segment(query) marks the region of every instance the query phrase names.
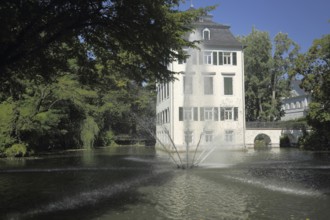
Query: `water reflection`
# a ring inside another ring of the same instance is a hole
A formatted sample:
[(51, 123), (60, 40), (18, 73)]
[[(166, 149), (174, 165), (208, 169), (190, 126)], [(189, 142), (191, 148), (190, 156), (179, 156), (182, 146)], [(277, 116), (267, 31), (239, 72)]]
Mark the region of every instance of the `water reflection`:
[(33, 160), (27, 160), (23, 163), (0, 162), (0, 219), (7, 219), (308, 219), (326, 219), (330, 214), (328, 207), (330, 203), (330, 167), (329, 154), (322, 154), (292, 150), (283, 150), (259, 152), (252, 151), (246, 152), (240, 152), (220, 151), (199, 167), (189, 170), (177, 170), (174, 165), (154, 156), (154, 152), (141, 148), (122, 148), (118, 149), (106, 149), (95, 151), (83, 151), (57, 156), (43, 157)]

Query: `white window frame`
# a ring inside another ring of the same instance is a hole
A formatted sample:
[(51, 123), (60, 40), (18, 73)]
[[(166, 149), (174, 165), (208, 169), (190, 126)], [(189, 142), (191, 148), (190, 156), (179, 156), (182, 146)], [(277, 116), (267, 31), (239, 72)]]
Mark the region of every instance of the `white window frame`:
[(212, 65), (213, 61), (213, 60), (212, 56), (213, 57), (212, 51), (203, 51), (203, 64)]
[(225, 142), (229, 143), (230, 141), (230, 143), (234, 142), (234, 131), (232, 130), (225, 130)]
[[(210, 36), (211, 38), (210, 34), (211, 34), (209, 29), (208, 28), (204, 28), (206, 29), (203, 29), (203, 39), (205, 40), (210, 40)], [(206, 37), (205, 33), (208, 32), (208, 34)], [(206, 38), (207, 36), (207, 39)]]
[(214, 108), (212, 107), (204, 107), (204, 120), (207, 121), (213, 121), (214, 117)]
[(224, 51), (223, 54), (223, 64), (226, 65), (232, 65), (232, 52)]
[(234, 120), (234, 108), (232, 107), (225, 107), (224, 110), (224, 120), (226, 121), (230, 121)]
[(205, 138), (205, 142), (208, 143), (214, 142), (213, 141), (213, 131), (204, 131)]

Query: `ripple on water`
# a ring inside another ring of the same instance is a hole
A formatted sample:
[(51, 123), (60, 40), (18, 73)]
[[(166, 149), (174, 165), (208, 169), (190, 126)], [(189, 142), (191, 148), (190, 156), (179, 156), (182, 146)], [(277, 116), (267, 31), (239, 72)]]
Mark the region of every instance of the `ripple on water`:
[(236, 190), (218, 182), (214, 182), (194, 174), (194, 172), (178, 171), (173, 179), (165, 185), (153, 190), (151, 201), (155, 201), (157, 212), (167, 219), (191, 219), (192, 215), (196, 219), (216, 219), (220, 216), (226, 219), (245, 219), (248, 217), (246, 211), (246, 201), (245, 194), (239, 194)]

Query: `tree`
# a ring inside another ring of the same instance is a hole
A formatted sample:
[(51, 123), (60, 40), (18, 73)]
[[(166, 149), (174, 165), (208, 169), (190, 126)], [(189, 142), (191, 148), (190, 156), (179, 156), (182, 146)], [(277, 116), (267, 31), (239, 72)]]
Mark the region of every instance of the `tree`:
[[(182, 47), (195, 47), (195, 42), (190, 42), (181, 37), (192, 29), (191, 22), (211, 8), (181, 12), (174, 8), (182, 1), (176, 0), (138, 0), (133, 3), (127, 0), (55, 1), (36, 0), (24, 1), (0, 1), (0, 16), (1, 22), (0, 35), (0, 112), (9, 116), (0, 119), (0, 124), (9, 124), (0, 130), (0, 139), (5, 141), (0, 147), (0, 152), (16, 143), (28, 143), (30, 148), (67, 147), (92, 146), (101, 136), (110, 131), (109, 120), (114, 123), (117, 112), (120, 120), (127, 119), (123, 113), (133, 109), (143, 113), (149, 96), (133, 96), (130, 92), (141, 91), (134, 94), (146, 94), (143, 84), (152, 84), (157, 80), (161, 81), (174, 79), (174, 72), (167, 69), (167, 65), (174, 60), (187, 58)], [(130, 122), (130, 127), (134, 130), (134, 122)], [(128, 88), (136, 84), (136, 90)], [(131, 94), (130, 104), (126, 99)]]
[(1, 87), (1, 92), (9, 91), (13, 97), (19, 84), (19, 79), (29, 79), (39, 75), (46, 79), (59, 73), (67, 71), (67, 59), (73, 56), (80, 59), (79, 66), (88, 69), (92, 68), (91, 60), (98, 59), (104, 64), (111, 60), (113, 69), (120, 70), (134, 79), (141, 81), (153, 78), (161, 79), (173, 78), (174, 73), (167, 69), (167, 64), (176, 59), (183, 59), (187, 55), (182, 51), (183, 46), (194, 47), (194, 42), (190, 42), (182, 38), (183, 34), (191, 30), (190, 23), (205, 10), (201, 9), (182, 12), (174, 10), (174, 6), (179, 4), (179, 0), (138, 0), (133, 2), (126, 0), (56, 1), (30, 0), (32, 1), (1, 1), (0, 6), (1, 31), (0, 38), (0, 81), (5, 82)]
[(298, 54), (299, 46), (289, 38), (287, 34), (279, 33), (275, 36), (273, 44), (267, 32), (258, 31), (254, 27), (251, 33), (245, 37), (240, 37), (241, 42), (247, 47), (244, 49), (245, 67), (245, 91), (246, 119), (249, 121), (253, 121), (257, 120), (268, 121), (279, 120), (283, 113), (281, 110), (281, 98), (288, 95), (290, 80), (290, 73), (294, 66), (294, 61)]
[(287, 36), (289, 35), (280, 32), (275, 36), (274, 41), (274, 51), (271, 64), (271, 89), (272, 93), (271, 100), (271, 107), (269, 113), (270, 120), (280, 120), (280, 116), (282, 116), (281, 109), (282, 104), (280, 99), (288, 95), (290, 82), (291, 74), (290, 74), (294, 68), (294, 62), (298, 55), (299, 50), (299, 46), (292, 40)]
[(315, 149), (330, 149), (330, 65), (330, 35), (326, 35), (320, 39), (315, 40), (308, 52), (299, 56), (296, 62), (296, 73), (303, 75), (301, 86), (303, 89), (311, 94), (312, 101), (309, 105), (309, 109), (307, 117), (307, 123), (313, 128), (313, 132), (305, 139), (305, 147)]
[(269, 73), (270, 69), (271, 51), (272, 47), (269, 35), (267, 32), (262, 32), (257, 30), (253, 28), (251, 33), (245, 37), (241, 37), (240, 40), (246, 47), (244, 50), (245, 74), (245, 94), (246, 116), (247, 121), (266, 120), (267, 118), (266, 112), (269, 107), (269, 102), (271, 95), (270, 91), (271, 85), (270, 86), (271, 77)]

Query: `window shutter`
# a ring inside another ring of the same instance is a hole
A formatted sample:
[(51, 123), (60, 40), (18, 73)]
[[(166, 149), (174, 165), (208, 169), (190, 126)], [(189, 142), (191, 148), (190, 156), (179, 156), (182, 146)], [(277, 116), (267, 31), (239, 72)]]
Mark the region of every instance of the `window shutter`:
[(194, 107), (193, 110), (194, 117), (194, 121), (198, 121), (198, 107)]
[(217, 65), (217, 58), (218, 60), (217, 52), (213, 52), (213, 65)]
[(195, 64), (196, 66), (197, 62), (197, 56), (198, 52), (194, 50), (192, 56), (193, 61), (192, 59), (193, 64)]
[(225, 114), (224, 107), (220, 107), (220, 120), (223, 121), (224, 121), (224, 116)]
[(202, 106), (200, 109), (200, 120), (203, 121), (204, 121), (204, 109)]
[(225, 77), (224, 80), (224, 94), (227, 95), (233, 95), (233, 78), (231, 77)]
[(238, 107), (234, 107), (234, 120), (237, 121), (238, 119)]
[(214, 121), (218, 121), (219, 120), (218, 111), (218, 107), (214, 107)]
[(204, 51), (200, 51), (198, 52), (199, 56), (199, 64), (202, 65), (203, 63), (203, 57)]
[(235, 52), (233, 52), (232, 56), (233, 54), (233, 65), (237, 65), (237, 53)]
[(223, 65), (223, 52), (219, 52), (219, 60), (218, 64), (221, 65)]
[(183, 107), (179, 107), (179, 121), (183, 121)]

